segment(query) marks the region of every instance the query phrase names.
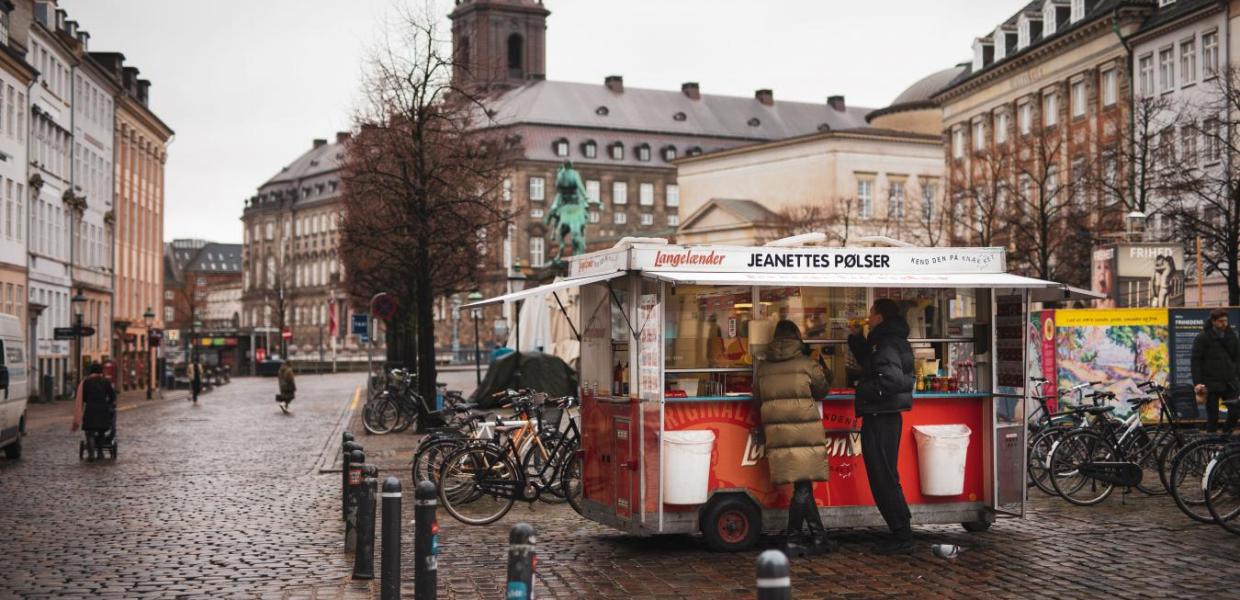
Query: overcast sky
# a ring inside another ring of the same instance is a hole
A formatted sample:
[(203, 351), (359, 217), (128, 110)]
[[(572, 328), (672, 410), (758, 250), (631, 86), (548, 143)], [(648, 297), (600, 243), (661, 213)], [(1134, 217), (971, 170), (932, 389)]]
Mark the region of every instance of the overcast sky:
[[(422, 5), (422, 0), (74, 0), (60, 0), (70, 17), (91, 33), (91, 50), (120, 52), (152, 82), (150, 106), (175, 132), (166, 172), (166, 238), (199, 237), (217, 241), (240, 242), (243, 202), (259, 185), (312, 146), (311, 141), (348, 128), (366, 55), (400, 1)], [(1021, 0), (544, 0), (552, 13), (548, 23), (548, 79), (602, 83), (606, 75), (623, 74), (627, 86), (677, 90), (683, 81), (699, 81), (703, 92), (748, 96), (757, 88), (773, 88), (777, 100), (825, 101), (828, 95), (843, 94), (850, 105), (882, 107), (917, 79), (970, 57), (973, 38), (990, 30), (1025, 3)], [(445, 34), (452, 0), (434, 0), (443, 8)]]

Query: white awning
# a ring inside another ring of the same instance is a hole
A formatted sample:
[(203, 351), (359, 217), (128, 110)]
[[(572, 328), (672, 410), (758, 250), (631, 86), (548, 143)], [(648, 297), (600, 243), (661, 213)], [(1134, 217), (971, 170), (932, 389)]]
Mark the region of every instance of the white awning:
[(677, 272), (648, 272), (649, 276), (676, 284), (705, 285), (835, 287), (945, 288), (992, 288), (1043, 289), (1054, 290), (1061, 300), (1063, 284), (1005, 273), (983, 274), (863, 274), (851, 273), (827, 274), (751, 273)]
[(1031, 293), (1030, 300), (1037, 302), (1059, 302), (1071, 300), (1083, 300), (1104, 299), (1108, 297), (1104, 294), (1084, 289), (1066, 285), (1062, 285), (1057, 288), (1047, 288), (1037, 290)]
[(500, 303), (513, 302), (537, 295), (604, 281), (616, 278), (626, 274), (623, 270), (610, 273), (571, 279), (565, 279), (541, 286), (512, 293), (463, 305), (461, 308), (469, 308)]

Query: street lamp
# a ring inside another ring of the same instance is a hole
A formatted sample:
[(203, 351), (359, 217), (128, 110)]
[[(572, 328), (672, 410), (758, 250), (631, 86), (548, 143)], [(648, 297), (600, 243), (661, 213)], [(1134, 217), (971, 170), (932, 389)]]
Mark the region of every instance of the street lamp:
[(152, 356), (153, 349), (151, 344), (152, 340), (152, 328), (154, 324), (155, 314), (149, 305), (142, 316), (145, 324), (147, 341), (146, 345), (147, 349), (146, 366), (147, 375), (146, 380), (146, 397), (148, 401), (152, 398), (153, 381)]
[(1138, 210), (1134, 210), (1127, 214), (1125, 218), (1127, 226), (1127, 232), (1131, 238), (1135, 233), (1140, 233), (1144, 231), (1144, 227), (1147, 219), (1148, 218), (1146, 214)]
[(460, 335), (459, 331), (460, 319), (460, 309), (462, 304), (462, 300), (459, 294), (453, 294), (451, 298), (453, 327), (452, 332), (452, 362), (454, 363), (459, 359), (460, 347)]
[[(514, 360), (513, 381), (514, 379), (513, 387), (519, 388), (521, 379), (520, 364), (520, 301), (515, 304), (516, 310), (513, 316), (515, 336), (513, 348), (516, 353)], [(518, 258), (514, 263), (508, 277), (508, 283), (513, 293), (523, 291), (527, 281), (527, 278), (521, 270), (520, 260)]]
[(79, 383), (81, 379), (81, 366), (83, 317), (84, 304), (88, 301), (87, 300), (80, 288), (75, 295), (70, 299), (74, 315), (74, 338), (75, 342), (74, 361), (74, 372)]
[[(480, 386), (481, 381), (480, 360), (480, 320), (482, 316), (482, 309), (478, 307), (471, 308), (471, 316), (474, 324), (475, 352), (476, 380), (476, 384)], [(483, 296), (480, 292), (475, 291), (468, 294), (467, 298), (468, 302), (472, 304), (482, 300)]]

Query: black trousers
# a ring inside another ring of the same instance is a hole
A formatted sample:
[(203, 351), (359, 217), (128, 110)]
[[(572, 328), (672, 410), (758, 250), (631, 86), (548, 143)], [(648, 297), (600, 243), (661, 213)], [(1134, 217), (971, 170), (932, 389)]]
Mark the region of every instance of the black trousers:
[[(1208, 391), (1206, 395), (1206, 420), (1205, 427), (1207, 432), (1214, 432), (1218, 430), (1219, 401), (1225, 399), (1222, 393), (1214, 391)], [(1240, 419), (1240, 405), (1232, 404), (1233, 408), (1228, 411), (1228, 415), (1225, 423), (1222, 430), (1226, 433), (1231, 432)]]
[(861, 435), (862, 452), (871, 491), (880, 512), (893, 534), (902, 539), (911, 539), (911, 515), (901, 487), (898, 469), (898, 455), (902, 426), (902, 413), (886, 413), (874, 415), (865, 415), (862, 420)]
[(800, 532), (803, 526), (808, 525), (809, 532), (816, 535), (825, 531), (813, 494), (813, 481), (796, 481), (794, 485), (794, 493), (788, 511), (788, 523), (786, 533), (791, 535)]

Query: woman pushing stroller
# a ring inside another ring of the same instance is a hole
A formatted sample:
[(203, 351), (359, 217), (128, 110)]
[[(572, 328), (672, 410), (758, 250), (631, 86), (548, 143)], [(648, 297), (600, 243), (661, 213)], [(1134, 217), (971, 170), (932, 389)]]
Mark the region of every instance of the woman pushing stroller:
[(74, 420), (72, 430), (82, 429), (86, 439), (80, 444), (80, 457), (90, 460), (102, 459), (104, 448), (109, 450), (111, 457), (116, 458), (117, 447), (115, 439), (117, 396), (109, 379), (103, 376), (103, 364), (94, 362), (89, 368), (89, 375), (79, 384), (76, 395)]

